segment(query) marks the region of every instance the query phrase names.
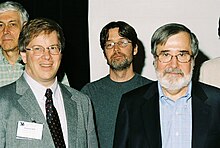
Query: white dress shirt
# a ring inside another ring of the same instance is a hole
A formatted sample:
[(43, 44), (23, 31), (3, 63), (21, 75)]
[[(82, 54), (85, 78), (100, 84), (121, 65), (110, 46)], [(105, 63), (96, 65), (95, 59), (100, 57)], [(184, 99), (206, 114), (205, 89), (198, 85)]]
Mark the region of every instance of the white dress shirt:
[[(52, 91), (53, 93), (52, 98), (53, 96), (53, 103), (58, 113), (60, 121), (63, 134), (66, 146), (66, 148), (68, 148), (68, 136), (67, 125), (66, 116), (63, 99), (61, 91), (57, 81), (57, 78), (55, 78), (55, 82), (49, 87)], [(46, 91), (47, 88), (42, 85), (35, 80), (25, 72), (24, 73), (24, 77), (34, 94), (39, 105), (44, 115), (46, 121), (46, 114), (45, 105), (46, 99), (45, 95)]]

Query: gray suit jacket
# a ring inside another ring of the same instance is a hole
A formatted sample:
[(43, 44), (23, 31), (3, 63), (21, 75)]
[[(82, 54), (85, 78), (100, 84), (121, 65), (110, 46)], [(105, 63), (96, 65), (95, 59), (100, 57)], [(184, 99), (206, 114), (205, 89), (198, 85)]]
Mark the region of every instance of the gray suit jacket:
[[(31, 89), (25, 80), (22, 75), (16, 82), (9, 85), (0, 88), (0, 148), (53, 148), (55, 147), (45, 118)], [(97, 143), (97, 139), (94, 127), (93, 116), (91, 104), (89, 98), (85, 95), (74, 89), (59, 83), (63, 97), (66, 115), (67, 120), (68, 136), (68, 144), (69, 148), (94, 148), (98, 147)], [(29, 140), (25, 139), (16, 139), (17, 125), (19, 121), (23, 121), (32, 122), (33, 120), (37, 123), (43, 123), (43, 130), (42, 139), (40, 140), (33, 139)]]

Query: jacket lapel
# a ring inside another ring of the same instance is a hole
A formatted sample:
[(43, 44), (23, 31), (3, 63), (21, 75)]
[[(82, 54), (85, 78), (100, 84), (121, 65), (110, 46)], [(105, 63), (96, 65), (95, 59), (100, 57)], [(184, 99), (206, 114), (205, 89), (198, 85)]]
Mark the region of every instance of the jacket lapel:
[[(205, 102), (208, 98), (206, 94), (201, 87), (197, 84), (193, 83), (192, 92), (192, 144), (192, 148), (200, 148), (204, 146), (204, 143), (208, 133), (208, 129), (210, 122), (211, 115), (210, 114), (211, 109), (209, 105)], [(156, 148), (160, 148), (162, 147), (161, 134), (160, 122), (159, 101), (159, 94), (157, 86), (157, 83), (154, 83), (146, 92), (144, 96), (145, 100), (146, 100), (142, 107), (142, 113), (141, 115), (143, 119), (144, 123), (144, 129), (146, 133), (147, 137), (147, 140), (150, 146), (151, 147)]]
[(23, 75), (16, 83), (16, 93), (22, 96), (17, 100), (19, 105), (20, 105), (23, 113), (27, 121), (27, 122), (31, 122), (36, 121), (34, 122), (44, 124), (43, 133), (43, 139), (45, 143), (45, 146), (50, 147), (54, 147), (53, 141), (48, 127), (44, 116), (34, 95), (32, 91), (28, 85), (23, 77)]
[(66, 116), (68, 131), (68, 135), (69, 147), (76, 147), (76, 143), (77, 139), (76, 140), (77, 134), (77, 124), (78, 124), (77, 122), (78, 116), (77, 116), (78, 114), (76, 102), (74, 100), (74, 96), (72, 96), (72, 94), (66, 89), (64, 85), (60, 84), (59, 83), (62, 92), (64, 103)]
[(192, 91), (192, 123), (192, 147), (195, 148), (200, 148), (204, 146), (205, 145), (204, 143), (208, 133), (208, 129), (210, 121), (211, 116), (210, 113), (211, 109), (209, 105), (205, 102), (208, 98), (206, 94), (200, 86), (196, 84), (193, 84)]
[(159, 97), (158, 92), (157, 83), (154, 83), (146, 92), (144, 96), (145, 100), (146, 100), (142, 107), (141, 106), (142, 112), (142, 114), (141, 115), (143, 119), (144, 123), (144, 129), (146, 133), (147, 136), (147, 140), (150, 146), (151, 147), (156, 148), (160, 148), (162, 147), (161, 136), (160, 122), (159, 105)]

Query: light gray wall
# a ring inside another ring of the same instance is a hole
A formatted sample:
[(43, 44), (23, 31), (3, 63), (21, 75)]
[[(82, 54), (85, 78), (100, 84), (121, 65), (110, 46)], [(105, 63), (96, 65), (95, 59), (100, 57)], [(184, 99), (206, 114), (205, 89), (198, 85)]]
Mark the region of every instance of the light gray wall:
[(189, 28), (196, 34), (199, 40), (200, 44), (200, 48), (204, 54), (211, 58), (216, 58), (214, 57), (220, 56), (220, 40), (217, 35), (218, 21), (220, 14), (220, 0), (151, 0), (90, 0), (89, 7), (89, 16), (90, 58), (91, 80), (92, 81), (96, 80), (108, 74), (109, 69), (99, 44), (99, 34), (103, 26), (104, 26), (111, 21), (116, 21), (121, 20), (125, 21), (131, 25), (136, 29), (139, 38), (142, 42), (144, 44), (146, 56), (145, 62), (145, 66), (143, 70), (142, 75), (149, 78), (154, 80), (156, 79), (153, 65), (152, 64), (153, 58), (150, 52), (150, 39), (153, 33), (156, 29), (162, 25), (167, 23), (174, 22), (181, 23), (185, 25)]

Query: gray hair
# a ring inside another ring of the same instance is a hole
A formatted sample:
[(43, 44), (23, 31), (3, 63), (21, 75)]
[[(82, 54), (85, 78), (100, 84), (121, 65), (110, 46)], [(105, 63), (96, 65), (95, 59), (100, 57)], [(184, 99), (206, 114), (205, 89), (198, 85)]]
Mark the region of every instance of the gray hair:
[(165, 44), (169, 37), (170, 37), (181, 32), (185, 32), (189, 34), (190, 36), (191, 42), (191, 46), (192, 54), (194, 57), (194, 59), (197, 55), (199, 51), (199, 43), (197, 38), (195, 34), (190, 31), (187, 27), (181, 24), (174, 23), (170, 23), (162, 26), (155, 31), (151, 39), (151, 52), (155, 57), (156, 55), (157, 45), (161, 45)]
[(2, 13), (8, 11), (16, 11), (20, 14), (21, 20), (21, 25), (23, 26), (24, 23), (28, 21), (29, 15), (22, 5), (20, 3), (11, 1), (5, 1), (7, 2), (0, 3), (0, 13)]

